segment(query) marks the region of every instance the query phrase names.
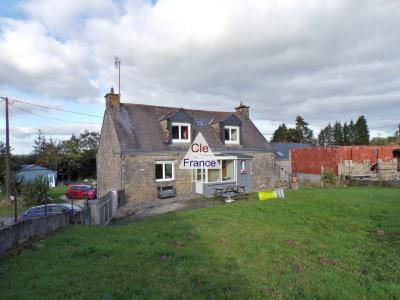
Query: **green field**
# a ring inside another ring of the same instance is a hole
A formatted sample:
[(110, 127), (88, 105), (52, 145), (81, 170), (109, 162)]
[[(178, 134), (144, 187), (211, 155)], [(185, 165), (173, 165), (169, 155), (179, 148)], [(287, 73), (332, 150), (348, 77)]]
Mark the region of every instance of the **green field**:
[(98, 227), (75, 226), (36, 243), (16, 256), (4, 256), (0, 263), (0, 299), (13, 299), (258, 299), (268, 298), (281, 299), (297, 298), (318, 299), (400, 299), (400, 190), (385, 188), (344, 188), (289, 191), (285, 200), (277, 200), (259, 203), (252, 194), (252, 200), (160, 216), (122, 226)]
[(48, 196), (52, 198), (54, 202), (58, 203), (61, 202), (65, 202), (65, 200), (61, 200), (60, 197), (64, 195), (66, 190), (68, 189), (68, 186), (56, 186), (58, 187), (51, 188), (48, 194)]

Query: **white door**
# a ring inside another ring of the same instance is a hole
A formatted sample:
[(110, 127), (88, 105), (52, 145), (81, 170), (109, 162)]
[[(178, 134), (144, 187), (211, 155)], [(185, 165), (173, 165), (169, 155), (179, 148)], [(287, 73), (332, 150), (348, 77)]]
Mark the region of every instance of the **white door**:
[(195, 179), (194, 177), (195, 185), (195, 190), (196, 194), (203, 194), (203, 187), (205, 180), (205, 175), (206, 171), (203, 169), (196, 169), (195, 172)]
[(55, 175), (53, 174), (48, 174), (48, 179), (49, 187), (55, 187)]

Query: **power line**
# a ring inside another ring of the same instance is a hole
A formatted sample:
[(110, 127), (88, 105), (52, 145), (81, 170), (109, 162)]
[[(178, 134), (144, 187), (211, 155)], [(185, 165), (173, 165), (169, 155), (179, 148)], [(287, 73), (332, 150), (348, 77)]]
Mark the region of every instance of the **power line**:
[(69, 110), (53, 107), (51, 107), (39, 104), (35, 104), (33, 103), (15, 99), (9, 99), (12, 103), (16, 102), (25, 104), (38, 107), (55, 110), (69, 113), (86, 116), (99, 118), (103, 118), (103, 117), (96, 115), (83, 113)]
[(62, 119), (46, 116), (39, 114), (36, 113), (22, 108), (17, 106), (13, 103), (10, 103), (10, 105), (17, 109), (25, 112), (36, 116), (42, 118), (52, 119), (61, 122), (66, 122), (82, 124), (88, 124), (97, 125), (101, 125), (101, 123), (85, 122), (75, 121)]

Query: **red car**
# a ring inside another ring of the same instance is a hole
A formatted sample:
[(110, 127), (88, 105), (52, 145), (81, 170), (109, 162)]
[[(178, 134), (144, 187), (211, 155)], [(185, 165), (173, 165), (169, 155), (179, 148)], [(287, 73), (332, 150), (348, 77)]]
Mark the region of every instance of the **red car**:
[(88, 199), (92, 200), (96, 198), (97, 194), (97, 190), (90, 185), (80, 184), (76, 185), (70, 185), (68, 189), (65, 193), (65, 194), (68, 199)]

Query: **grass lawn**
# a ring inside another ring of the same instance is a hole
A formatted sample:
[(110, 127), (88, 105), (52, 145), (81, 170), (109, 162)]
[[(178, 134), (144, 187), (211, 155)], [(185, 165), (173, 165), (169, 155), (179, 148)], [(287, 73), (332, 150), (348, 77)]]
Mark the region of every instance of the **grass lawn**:
[(64, 195), (66, 190), (68, 189), (68, 186), (56, 186), (58, 187), (51, 188), (48, 194), (48, 196), (52, 198), (54, 202), (58, 203), (61, 202), (65, 202), (59, 198)]
[(255, 200), (255, 194), (252, 200), (160, 216), (122, 226), (98, 227), (75, 226), (37, 243), (17, 256), (4, 256), (0, 262), (0, 299), (7, 299), (197, 299), (301, 298), (328, 299), (400, 299), (400, 190), (385, 188), (345, 188), (339, 189), (288, 191), (286, 199), (261, 203)]

